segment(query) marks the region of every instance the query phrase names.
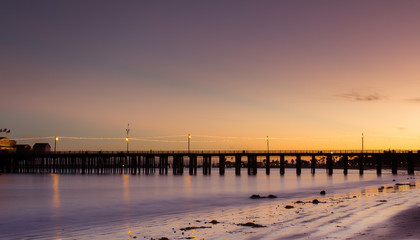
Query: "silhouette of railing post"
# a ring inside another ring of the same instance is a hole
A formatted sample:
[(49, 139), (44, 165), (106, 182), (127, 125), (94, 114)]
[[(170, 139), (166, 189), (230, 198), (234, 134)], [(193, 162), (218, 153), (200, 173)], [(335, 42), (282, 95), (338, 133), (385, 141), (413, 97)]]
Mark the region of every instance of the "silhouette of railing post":
[(266, 174), (269, 175), (270, 173), (270, 163), (271, 165), (270, 160), (270, 155), (267, 155), (266, 158)]

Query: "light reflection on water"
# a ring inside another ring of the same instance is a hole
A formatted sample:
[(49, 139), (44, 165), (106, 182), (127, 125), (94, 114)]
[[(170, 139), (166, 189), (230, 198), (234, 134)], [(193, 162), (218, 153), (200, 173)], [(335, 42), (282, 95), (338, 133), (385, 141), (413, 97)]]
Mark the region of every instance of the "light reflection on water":
[[(138, 222), (158, 216), (190, 212), (193, 219), (195, 210), (211, 209), (220, 207), (256, 204), (248, 199), (251, 194), (267, 195), (272, 193), (282, 199), (300, 198), (318, 194), (320, 190), (327, 190), (328, 193), (348, 191), (350, 189), (363, 189), (368, 186), (375, 185), (380, 185), (385, 181), (390, 181), (394, 178), (405, 180), (407, 175), (394, 176), (384, 171), (383, 175), (378, 177), (375, 171), (365, 171), (365, 175), (360, 177), (357, 170), (350, 170), (347, 176), (337, 171), (331, 177), (320, 170), (315, 175), (311, 175), (309, 169), (303, 169), (302, 175), (297, 176), (294, 169), (286, 169), (286, 174), (282, 177), (276, 169), (272, 169), (271, 175), (267, 176), (261, 168), (256, 176), (248, 176), (244, 168), (241, 176), (235, 176), (234, 169), (226, 169), (226, 176), (219, 176), (217, 169), (213, 169), (211, 176), (205, 176), (199, 173), (196, 177), (186, 174), (182, 176), (136, 175), (59, 175), (55, 174), (43, 175), (15, 175), (5, 174), (0, 177), (0, 191), (3, 195), (0, 199), (0, 238), (20, 238), (12, 233), (18, 232), (24, 235), (39, 236), (54, 236), (59, 239), (63, 231), (74, 231), (91, 226), (100, 226), (110, 224), (125, 226), (130, 236), (133, 222)], [(409, 186), (398, 186), (403, 189)], [(22, 225), (26, 226), (23, 230)]]

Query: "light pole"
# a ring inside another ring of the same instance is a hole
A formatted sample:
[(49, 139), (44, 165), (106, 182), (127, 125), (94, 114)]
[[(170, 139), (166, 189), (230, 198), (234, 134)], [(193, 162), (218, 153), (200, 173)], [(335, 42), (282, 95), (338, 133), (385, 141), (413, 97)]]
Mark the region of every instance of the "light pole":
[(55, 137), (54, 150), (54, 154), (56, 152), (56, 148), (57, 142), (59, 139), (56, 135)]
[(362, 142), (362, 154), (364, 151), (364, 134), (363, 132), (361, 136)]
[(188, 153), (190, 153), (190, 146), (191, 140), (191, 136), (192, 135), (188, 134)]
[(126, 135), (127, 149), (127, 154), (129, 151), (129, 131), (130, 133), (129, 123), (126, 130), (126, 134), (128, 135)]
[(267, 153), (269, 153), (269, 136), (266, 137), (267, 145)]

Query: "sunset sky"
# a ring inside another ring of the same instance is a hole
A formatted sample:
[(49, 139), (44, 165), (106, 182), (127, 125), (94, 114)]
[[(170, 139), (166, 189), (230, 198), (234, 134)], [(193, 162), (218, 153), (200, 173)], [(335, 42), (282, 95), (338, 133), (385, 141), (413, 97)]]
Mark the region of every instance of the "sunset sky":
[(4, 0), (0, 2), (0, 79), (1, 85), (0, 128), (12, 129), (7, 138), (18, 139), (18, 143), (53, 142), (53, 138), (24, 140), (30, 138), (61, 136), (56, 150), (125, 150), (126, 123), (130, 123), (130, 150), (179, 150), (187, 148), (187, 134), (192, 134), (191, 150), (218, 149), (261, 150), (266, 148), (266, 136), (270, 136), (270, 149), (277, 150), (312, 149), (361, 149), (361, 133), (365, 134), (365, 149), (420, 149), (420, 1), (242, 1), (42, 1), (26, 1)]

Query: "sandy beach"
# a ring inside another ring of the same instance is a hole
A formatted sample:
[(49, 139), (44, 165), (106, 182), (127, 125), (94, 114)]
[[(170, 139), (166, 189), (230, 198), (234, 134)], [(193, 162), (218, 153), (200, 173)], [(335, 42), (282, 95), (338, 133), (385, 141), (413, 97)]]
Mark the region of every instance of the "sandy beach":
[(380, 223), (373, 226), (369, 226), (365, 231), (361, 232), (356, 235), (358, 239), (396, 239), (394, 238), (403, 239), (419, 239), (420, 233), (420, 204), (418, 203), (413, 205), (407, 209), (399, 212), (385, 221)]
[[(132, 226), (128, 238), (159, 239), (293, 239), (416, 239), (420, 231), (418, 227), (420, 220), (420, 201), (418, 197), (420, 191), (418, 187), (420, 182), (416, 182), (414, 178), (410, 178), (405, 182), (393, 182), (388, 185), (365, 189), (359, 192), (340, 193), (331, 195), (327, 192), (325, 196), (317, 194), (310, 198), (289, 200), (275, 199), (252, 199), (249, 206), (237, 208), (228, 208), (210, 212), (197, 212), (189, 215), (165, 218), (136, 226)], [(316, 205), (315, 199), (319, 201)]]

